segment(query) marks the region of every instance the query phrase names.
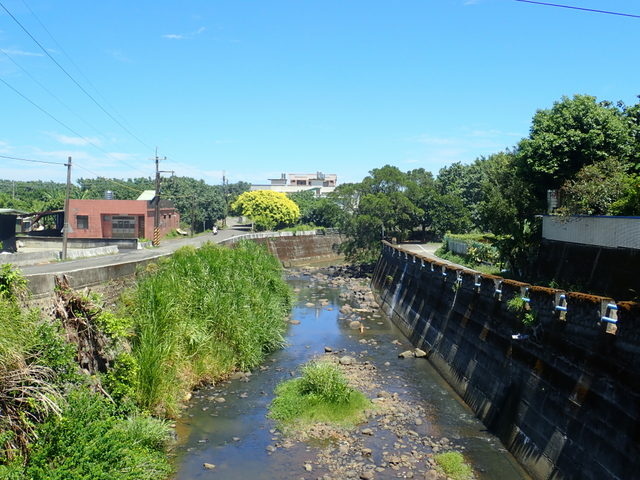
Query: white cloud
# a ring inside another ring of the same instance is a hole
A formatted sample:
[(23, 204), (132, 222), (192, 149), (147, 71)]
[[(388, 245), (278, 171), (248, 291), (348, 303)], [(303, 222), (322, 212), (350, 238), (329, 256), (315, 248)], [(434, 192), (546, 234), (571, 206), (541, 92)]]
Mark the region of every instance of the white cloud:
[(192, 32), (175, 34), (176, 33), (165, 34), (161, 36), (166, 39), (175, 40), (191, 39), (201, 34), (207, 29), (203, 26)]
[(114, 49), (110, 50), (108, 50), (105, 52), (117, 61), (123, 63), (133, 63), (133, 61), (128, 57), (120, 50)]
[(101, 140), (96, 137), (74, 137), (56, 133), (52, 132), (44, 132), (49, 136), (56, 140), (59, 143), (66, 145), (82, 146), (91, 145), (101, 145)]
[(407, 139), (409, 143), (415, 146), (404, 155), (403, 163), (423, 167), (435, 173), (441, 168), (454, 162), (469, 163), (482, 156), (486, 156), (502, 151), (515, 145), (524, 135), (513, 132), (508, 132), (496, 129), (489, 129), (466, 127), (459, 127), (453, 134), (442, 135), (432, 132), (424, 133)]

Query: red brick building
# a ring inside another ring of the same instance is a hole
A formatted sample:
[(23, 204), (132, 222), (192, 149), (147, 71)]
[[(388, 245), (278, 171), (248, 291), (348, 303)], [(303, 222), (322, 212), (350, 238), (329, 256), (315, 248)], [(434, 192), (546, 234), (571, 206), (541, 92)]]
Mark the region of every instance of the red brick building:
[[(69, 238), (153, 238), (155, 208), (153, 202), (148, 200), (72, 200), (68, 201), (70, 216), (69, 221), (70, 227)], [(160, 235), (161, 237), (180, 227), (180, 215), (170, 200), (160, 200)]]

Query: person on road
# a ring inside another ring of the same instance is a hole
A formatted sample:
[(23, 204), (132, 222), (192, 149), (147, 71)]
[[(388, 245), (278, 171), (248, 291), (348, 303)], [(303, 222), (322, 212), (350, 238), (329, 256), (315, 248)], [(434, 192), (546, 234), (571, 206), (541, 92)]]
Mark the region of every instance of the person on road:
[(217, 225), (214, 225), (212, 229), (212, 233), (213, 235), (217, 235), (218, 231), (218, 229)]

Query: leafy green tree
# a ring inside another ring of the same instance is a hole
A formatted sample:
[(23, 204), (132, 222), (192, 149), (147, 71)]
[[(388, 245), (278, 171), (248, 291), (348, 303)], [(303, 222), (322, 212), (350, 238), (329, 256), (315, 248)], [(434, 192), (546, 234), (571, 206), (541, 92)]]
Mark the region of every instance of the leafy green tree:
[(494, 233), (498, 239), (497, 246), (504, 261), (514, 272), (522, 274), (528, 271), (534, 258), (539, 241), (539, 229), (535, 221), (536, 210), (531, 185), (522, 177), (517, 174), (516, 160), (511, 152), (503, 152), (489, 156), (483, 160), (483, 166), (484, 178), (482, 187), (484, 196), (478, 206), (480, 221), (483, 230)]
[(136, 200), (144, 190), (155, 190), (155, 180), (149, 177), (130, 178), (126, 180), (113, 178), (98, 177), (96, 178), (81, 178), (76, 181), (80, 187), (81, 198), (90, 199), (104, 199), (106, 191), (111, 191), (114, 199), (123, 200)]
[(336, 228), (340, 228), (344, 223), (345, 216), (344, 212), (336, 202), (331, 198), (320, 198), (308, 215), (309, 223), (321, 227)]
[(432, 225), (432, 229), (440, 238), (447, 233), (465, 233), (471, 230), (472, 224), (468, 209), (460, 196), (448, 194), (449, 195), (435, 195), (431, 209)]
[(282, 193), (269, 190), (260, 190), (242, 193), (236, 201), (232, 205), (233, 209), (239, 211), (243, 215), (252, 219), (256, 228), (262, 230), (278, 228), (292, 225), (297, 222), (300, 217), (300, 209), (296, 203)]
[(533, 185), (538, 209), (543, 212), (547, 189), (559, 188), (585, 166), (612, 157), (626, 160), (633, 152), (632, 137), (628, 122), (620, 110), (609, 102), (597, 102), (595, 97), (586, 95), (576, 95), (572, 98), (564, 97), (550, 109), (537, 111), (533, 118), (529, 137), (522, 140), (519, 144), (516, 158), (520, 175)]
[(612, 213), (612, 206), (624, 197), (629, 187), (631, 178), (627, 172), (631, 168), (629, 164), (614, 158), (609, 158), (583, 167), (572, 180), (567, 180), (560, 190), (561, 205), (560, 213), (571, 215), (577, 214), (586, 215), (608, 215)]
[(388, 194), (396, 192), (403, 192), (406, 188), (409, 182), (409, 178), (407, 174), (403, 172), (395, 166), (386, 165), (380, 168), (375, 168), (370, 171), (368, 176), (363, 179), (360, 186), (360, 190), (364, 193), (378, 194), (376, 193)]
[(295, 202), (298, 206), (300, 210), (300, 221), (305, 224), (312, 223), (309, 218), (311, 212), (320, 199), (316, 196), (315, 191), (311, 190), (306, 190), (304, 191), (296, 192), (288, 194), (288, 197)]

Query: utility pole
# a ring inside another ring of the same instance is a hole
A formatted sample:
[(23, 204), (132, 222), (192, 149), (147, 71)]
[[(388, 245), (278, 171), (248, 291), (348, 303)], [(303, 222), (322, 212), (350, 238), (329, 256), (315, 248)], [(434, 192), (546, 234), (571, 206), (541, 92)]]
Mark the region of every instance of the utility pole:
[(62, 256), (62, 260), (66, 260), (67, 256), (67, 250), (68, 234), (70, 229), (69, 218), (70, 212), (69, 206), (69, 202), (71, 182), (71, 175), (72, 157), (68, 156), (68, 161), (65, 165), (67, 168), (67, 174), (66, 193), (64, 207), (64, 218), (63, 233)]
[[(163, 171), (159, 170), (159, 163), (160, 159), (157, 154), (157, 148), (156, 146), (155, 165), (156, 169), (155, 188), (155, 195), (154, 200), (155, 204), (154, 217), (154, 228), (152, 244), (154, 246), (159, 246), (160, 242), (160, 195), (161, 191), (160, 187), (161, 183), (160, 173), (169, 173), (174, 174), (174, 171)], [(166, 161), (166, 156), (161, 159)]]
[(223, 171), (222, 183), (224, 204), (225, 206), (224, 211), (223, 226), (225, 227), (227, 226), (226, 219), (227, 221), (228, 211), (228, 203), (227, 186), (226, 171)]
[(155, 195), (154, 200), (155, 204), (154, 221), (154, 227), (152, 243), (153, 246), (159, 246), (160, 240), (160, 233), (159, 229), (160, 219), (160, 179), (159, 162), (159, 158), (157, 154), (157, 149), (156, 147), (155, 164), (156, 171), (155, 182)]
[(192, 197), (191, 222), (191, 235), (193, 238), (195, 231), (196, 221), (195, 217), (196, 207), (196, 197), (194, 194)]

